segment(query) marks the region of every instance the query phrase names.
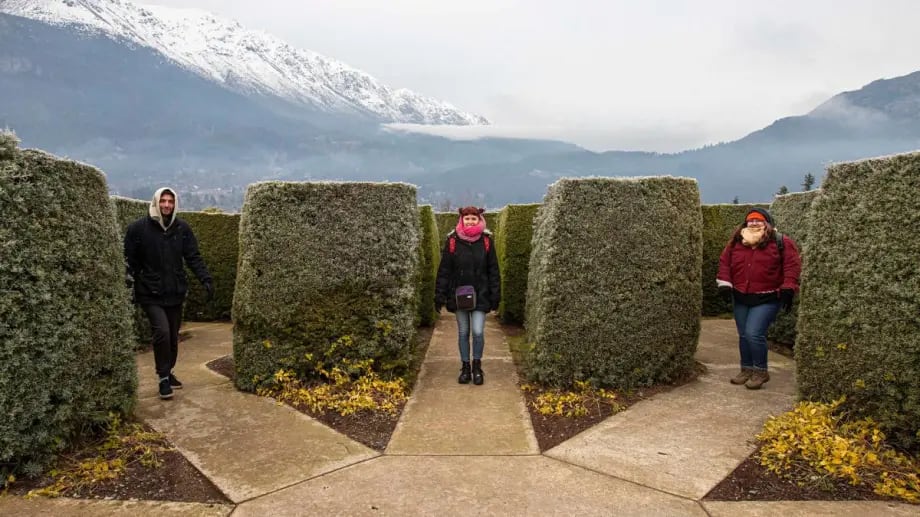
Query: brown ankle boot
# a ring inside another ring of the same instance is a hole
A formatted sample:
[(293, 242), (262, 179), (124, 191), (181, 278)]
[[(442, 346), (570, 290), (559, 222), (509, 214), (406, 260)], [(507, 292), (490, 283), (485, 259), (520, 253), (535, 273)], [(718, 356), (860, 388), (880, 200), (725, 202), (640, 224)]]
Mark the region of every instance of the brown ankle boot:
[(764, 383), (766, 383), (770, 378), (767, 371), (754, 371), (750, 378), (745, 383), (746, 388), (751, 389), (760, 389)]
[(753, 373), (753, 370), (748, 368), (742, 368), (739, 374), (729, 380), (731, 383), (737, 385), (745, 384), (751, 377)]

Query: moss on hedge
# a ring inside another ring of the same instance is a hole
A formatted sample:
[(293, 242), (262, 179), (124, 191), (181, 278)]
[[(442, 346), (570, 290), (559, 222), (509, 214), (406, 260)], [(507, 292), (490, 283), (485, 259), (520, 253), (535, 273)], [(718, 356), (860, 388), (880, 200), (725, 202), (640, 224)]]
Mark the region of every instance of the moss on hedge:
[(732, 313), (731, 302), (725, 302), (719, 295), (716, 282), (720, 256), (736, 227), (742, 223), (746, 214), (753, 208), (768, 208), (768, 204), (713, 204), (715, 205), (701, 205), (703, 231), (702, 286), (703, 293), (702, 316), (715, 316), (725, 313)]
[(501, 288), (502, 298), (498, 312), (501, 319), (508, 323), (524, 323), (526, 296), (534, 218), (540, 204), (527, 204), (525, 205), (508, 205), (500, 212), (498, 226), (499, 231), (495, 241), (501, 275)]
[(239, 249), (239, 214), (231, 214), (196, 212), (180, 212), (179, 217), (188, 222), (198, 242), (201, 255), (212, 277), (215, 295), (211, 302), (206, 302), (206, 292), (191, 270), (187, 270), (189, 280), (189, 289), (183, 311), (185, 319), (199, 321), (230, 320), (236, 278)]
[(804, 399), (830, 401), (842, 395), (847, 397), (845, 408), (854, 414), (874, 418), (896, 444), (907, 447), (920, 445), (920, 266), (920, 242), (913, 233), (920, 223), (920, 152), (832, 165), (822, 183), (822, 194), (814, 200), (808, 220), (795, 352), (799, 393)]
[(597, 385), (626, 388), (669, 380), (691, 368), (700, 327), (701, 291), (700, 285), (702, 244), (699, 193), (696, 180), (666, 177), (628, 179), (618, 178), (562, 179), (551, 186), (542, 207), (537, 211), (529, 270), (525, 325), (532, 348), (527, 355), (526, 366), (530, 377), (549, 384), (567, 386), (578, 380), (590, 380)]
[(0, 476), (17, 470), (36, 475), (55, 453), (68, 445), (84, 429), (107, 420), (109, 412), (129, 414), (134, 406), (137, 381), (131, 331), (128, 295), (124, 285), (124, 262), (113, 210), (104, 176), (95, 168), (35, 151), (17, 151), (11, 147), (12, 137), (0, 134), (0, 208), (4, 221), (0, 230), (0, 385)]
[(434, 309), (434, 297), (439, 255), (439, 247), (440, 239), (436, 220), (431, 205), (418, 206), (420, 231), (419, 260), (419, 279), (417, 285), (418, 310), (417, 323), (424, 326), (430, 326), (436, 321), (438, 316)]
[(412, 360), (415, 329), (419, 232), (415, 186), (396, 183), (299, 183), (266, 182), (249, 185), (240, 222), (240, 261), (233, 305), (234, 349), (238, 387), (249, 391), (272, 383), (272, 376), (283, 367), (305, 377), (315, 374), (316, 362), (344, 358), (353, 360), (374, 359), (376, 371), (400, 374)]
[[(770, 206), (770, 211), (774, 218), (777, 230), (793, 239), (801, 254), (805, 245), (807, 217), (811, 204), (820, 191), (813, 190), (806, 192), (800, 192), (777, 196)], [(797, 319), (798, 303), (799, 298), (797, 296), (793, 304), (793, 308), (790, 312), (780, 311), (774, 323), (768, 330), (768, 339), (781, 343), (792, 345), (795, 341), (795, 328)]]

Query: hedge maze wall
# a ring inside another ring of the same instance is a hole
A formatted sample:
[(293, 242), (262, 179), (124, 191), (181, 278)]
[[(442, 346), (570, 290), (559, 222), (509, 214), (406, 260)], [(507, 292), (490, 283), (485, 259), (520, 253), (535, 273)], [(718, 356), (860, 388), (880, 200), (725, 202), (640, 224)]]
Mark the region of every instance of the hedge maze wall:
[[(795, 241), (801, 254), (805, 245), (807, 221), (811, 204), (819, 194), (819, 189), (806, 192), (800, 192), (777, 196), (770, 206), (770, 211), (774, 218), (777, 230), (790, 237)], [(774, 323), (768, 330), (768, 338), (774, 341), (790, 345), (794, 344), (796, 335), (795, 330), (799, 301), (797, 296), (793, 303), (793, 308), (790, 312), (780, 311)]]
[(524, 323), (527, 286), (533, 229), (533, 221), (540, 204), (527, 204), (525, 205), (508, 205), (499, 213), (498, 232), (496, 239), (496, 248), (501, 274), (501, 288), (502, 298), (498, 312), (499, 316), (505, 323)]
[(180, 212), (178, 216), (188, 222), (198, 242), (201, 255), (212, 277), (215, 295), (211, 302), (206, 302), (206, 292), (190, 269), (187, 269), (189, 290), (183, 311), (185, 320), (205, 321), (230, 320), (235, 286), (239, 251), (239, 214), (231, 214), (196, 212)]
[(55, 452), (62, 450), (85, 428), (107, 421), (109, 412), (128, 414), (133, 408), (137, 383), (128, 296), (124, 281), (124, 263), (113, 209), (104, 176), (95, 168), (35, 151), (18, 151), (11, 133), (0, 133), (0, 210), (4, 221), (0, 229), (0, 416), (0, 475), (21, 471), (37, 475)]
[(374, 359), (377, 371), (399, 373), (412, 361), (416, 318), (419, 230), (415, 187), (396, 183), (299, 183), (266, 182), (249, 185), (240, 222), (240, 261), (233, 307), (234, 329), (234, 354), (237, 371), (237, 385), (249, 391), (271, 382), (278, 369), (294, 370), (300, 376), (313, 376), (317, 361)]
[(920, 266), (920, 242), (914, 233), (920, 222), (920, 152), (830, 166), (822, 185), (822, 194), (814, 200), (808, 221), (795, 351), (798, 387), (802, 397), (811, 400), (832, 400), (845, 394), (847, 408), (857, 415), (870, 416), (879, 423), (895, 443), (907, 447), (920, 445)]
[(702, 243), (699, 193), (696, 180), (666, 177), (630, 179), (614, 178), (563, 179), (552, 185), (536, 217), (527, 291), (526, 324), (531, 349), (525, 362), (530, 378), (555, 385), (568, 386), (577, 380), (589, 380), (598, 385), (625, 388), (668, 380), (691, 368), (700, 328)]
[(418, 312), (418, 325), (432, 326), (438, 317), (434, 310), (434, 297), (439, 255), (439, 247), (440, 239), (436, 220), (431, 205), (418, 206), (420, 235), (419, 248), (419, 279), (417, 284)]

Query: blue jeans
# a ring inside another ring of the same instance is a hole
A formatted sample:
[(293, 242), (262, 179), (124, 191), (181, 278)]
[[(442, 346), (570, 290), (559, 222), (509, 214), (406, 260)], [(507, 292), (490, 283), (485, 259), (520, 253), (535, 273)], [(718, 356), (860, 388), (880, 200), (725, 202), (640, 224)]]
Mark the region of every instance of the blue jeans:
[(768, 371), (766, 331), (775, 318), (782, 303), (778, 301), (753, 306), (744, 305), (737, 302), (734, 303), (733, 312), (739, 337), (739, 345), (742, 368), (764, 371)]
[(482, 311), (469, 311), (457, 310), (455, 314), (457, 319), (459, 334), (459, 338), (458, 342), (461, 360), (465, 362), (470, 362), (469, 343), (471, 326), (472, 328), (473, 359), (481, 360), (484, 348), (484, 326), (486, 313)]

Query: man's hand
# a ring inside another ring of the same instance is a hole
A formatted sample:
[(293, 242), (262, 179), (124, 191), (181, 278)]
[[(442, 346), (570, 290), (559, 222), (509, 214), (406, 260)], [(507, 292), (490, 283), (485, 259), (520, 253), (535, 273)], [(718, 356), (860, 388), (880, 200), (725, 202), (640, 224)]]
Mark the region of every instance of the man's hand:
[(214, 290), (212, 282), (208, 281), (203, 284), (205, 289), (207, 293), (206, 298), (206, 302), (210, 302), (213, 300), (214, 296)]

